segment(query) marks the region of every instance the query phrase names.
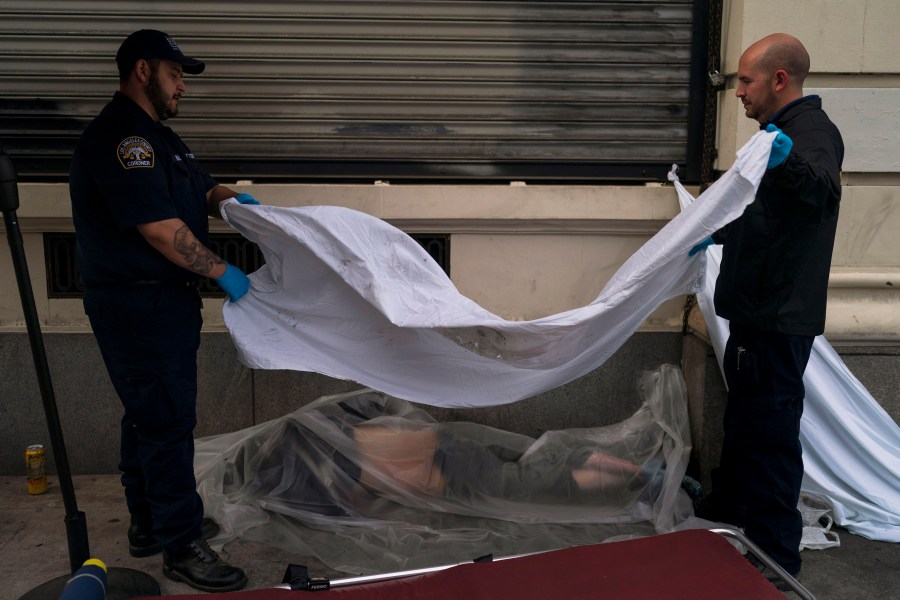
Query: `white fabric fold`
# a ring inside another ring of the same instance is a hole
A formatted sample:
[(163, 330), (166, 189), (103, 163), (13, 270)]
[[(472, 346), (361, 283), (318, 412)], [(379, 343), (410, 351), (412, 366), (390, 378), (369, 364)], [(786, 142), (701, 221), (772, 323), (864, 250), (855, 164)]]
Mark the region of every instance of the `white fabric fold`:
[(689, 249), (717, 229), (736, 218), (752, 200), (764, 172), (774, 134), (759, 132), (741, 149), (732, 168), (703, 194), (704, 200), (684, 210), (636, 252), (604, 286), (595, 300), (586, 306), (535, 320), (517, 322), (502, 319), (461, 294), (432, 258), (408, 235), (379, 219), (350, 209), (330, 206), (302, 207), (248, 206), (229, 201), (222, 206), (227, 222), (261, 247), (267, 264), (250, 275), (251, 289), (239, 303), (224, 303), (224, 319), (243, 363), (251, 368), (311, 371), (354, 381), (403, 399), (447, 407), (488, 406), (518, 401), (568, 382), (595, 369), (611, 356), (662, 302), (677, 295), (698, 292), (703, 286), (705, 268), (703, 252), (689, 258)]

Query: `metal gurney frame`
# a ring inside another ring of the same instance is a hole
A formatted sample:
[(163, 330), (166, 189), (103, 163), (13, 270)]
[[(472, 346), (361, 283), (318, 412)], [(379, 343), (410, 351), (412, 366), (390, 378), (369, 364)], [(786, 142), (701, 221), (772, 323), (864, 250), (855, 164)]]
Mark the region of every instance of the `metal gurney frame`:
[[(757, 558), (777, 575), (801, 600), (815, 600), (814, 595), (792, 576), (785, 571), (739, 530), (728, 528), (715, 528), (708, 530), (689, 530), (658, 536), (653, 536), (629, 541), (647, 545), (656, 543), (664, 538), (671, 540), (668, 536), (691, 536), (689, 544), (708, 543), (702, 536), (711, 532), (729, 540), (733, 540), (744, 546), (748, 552)], [(427, 568), (417, 569), (374, 575), (344, 578), (332, 580), (321, 580), (311, 579), (307, 582), (294, 582), (294, 589), (328, 589), (335, 590), (357, 585), (375, 584), (400, 579), (425, 576), (474, 563), (458, 563)], [(757, 571), (757, 583), (770, 587), (771, 597), (779, 597), (777, 590)], [(498, 558), (495, 562), (549, 554), (547, 552)], [(695, 569), (705, 570), (718, 568), (716, 564), (694, 565)], [(704, 597), (695, 590), (684, 590), (693, 597)], [(598, 545), (613, 549), (622, 541), (613, 543)], [(280, 589), (291, 589), (291, 584), (283, 584)], [(736, 555), (740, 553), (730, 544)], [(702, 581), (698, 580), (697, 586), (702, 587)], [(748, 562), (745, 566), (755, 570)], [(603, 594), (607, 598), (618, 597)], [(741, 556), (740, 561), (747, 562)], [(677, 593), (675, 589), (668, 592)]]
[(810, 591), (784, 571), (738, 530), (717, 528), (687, 530), (635, 539), (507, 557), (488, 562), (469, 562), (374, 575), (329, 580), (304, 578), (277, 587), (219, 594), (177, 596), (184, 600), (207, 600), (220, 597), (229, 600), (296, 600), (310, 593), (335, 598), (364, 598), (368, 600), (407, 598), (440, 598), (473, 600), (515, 597), (524, 600), (545, 600), (549, 597), (564, 600), (603, 598), (607, 600), (664, 597), (668, 600), (776, 600), (785, 598), (740, 552), (729, 540), (737, 541), (779, 576), (802, 600), (815, 600)]

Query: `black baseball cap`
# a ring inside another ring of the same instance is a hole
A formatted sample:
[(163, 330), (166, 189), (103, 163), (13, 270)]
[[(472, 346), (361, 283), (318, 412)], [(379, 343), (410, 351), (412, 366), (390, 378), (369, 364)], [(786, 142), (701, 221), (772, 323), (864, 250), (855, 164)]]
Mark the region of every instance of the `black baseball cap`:
[(142, 59), (148, 60), (156, 58), (172, 61), (181, 64), (184, 71), (190, 74), (201, 74), (206, 65), (201, 61), (184, 55), (172, 37), (161, 31), (150, 29), (142, 29), (131, 34), (123, 41), (116, 55), (116, 61), (121, 70), (131, 70), (137, 60)]

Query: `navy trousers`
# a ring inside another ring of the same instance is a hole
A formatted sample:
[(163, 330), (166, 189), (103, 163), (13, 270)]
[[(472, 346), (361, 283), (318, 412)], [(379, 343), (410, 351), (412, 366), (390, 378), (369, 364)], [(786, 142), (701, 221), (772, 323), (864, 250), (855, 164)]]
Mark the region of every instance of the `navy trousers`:
[(121, 430), (121, 478), (129, 511), (138, 524), (152, 528), (153, 535), (170, 552), (200, 537), (203, 506), (196, 489), (193, 467), (194, 450), (193, 433), (196, 422), (197, 369), (196, 360), (202, 322), (199, 293), (192, 287), (148, 284), (86, 290), (84, 305), (111, 380), (124, 408)]
[(747, 536), (791, 574), (799, 572), (801, 564), (799, 546), (802, 533), (802, 519), (797, 507), (803, 473), (802, 451), (799, 436), (805, 391), (802, 377), (809, 359), (814, 337), (762, 331), (732, 323), (724, 355), (723, 368), (728, 388), (728, 399), (724, 420), (724, 436), (721, 460), (713, 480), (716, 504), (732, 513), (734, 523), (743, 526)]

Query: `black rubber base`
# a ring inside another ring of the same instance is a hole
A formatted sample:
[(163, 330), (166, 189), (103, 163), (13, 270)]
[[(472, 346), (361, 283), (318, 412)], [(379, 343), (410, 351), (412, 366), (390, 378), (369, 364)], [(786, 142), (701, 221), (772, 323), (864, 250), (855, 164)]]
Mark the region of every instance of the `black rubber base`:
[[(148, 596), (157, 596), (161, 594), (158, 582), (151, 576), (143, 572), (132, 569), (122, 568), (109, 568), (107, 578), (107, 591), (106, 600), (125, 600)], [(58, 600), (67, 582), (72, 578), (71, 573), (46, 582), (22, 596), (18, 600)]]

